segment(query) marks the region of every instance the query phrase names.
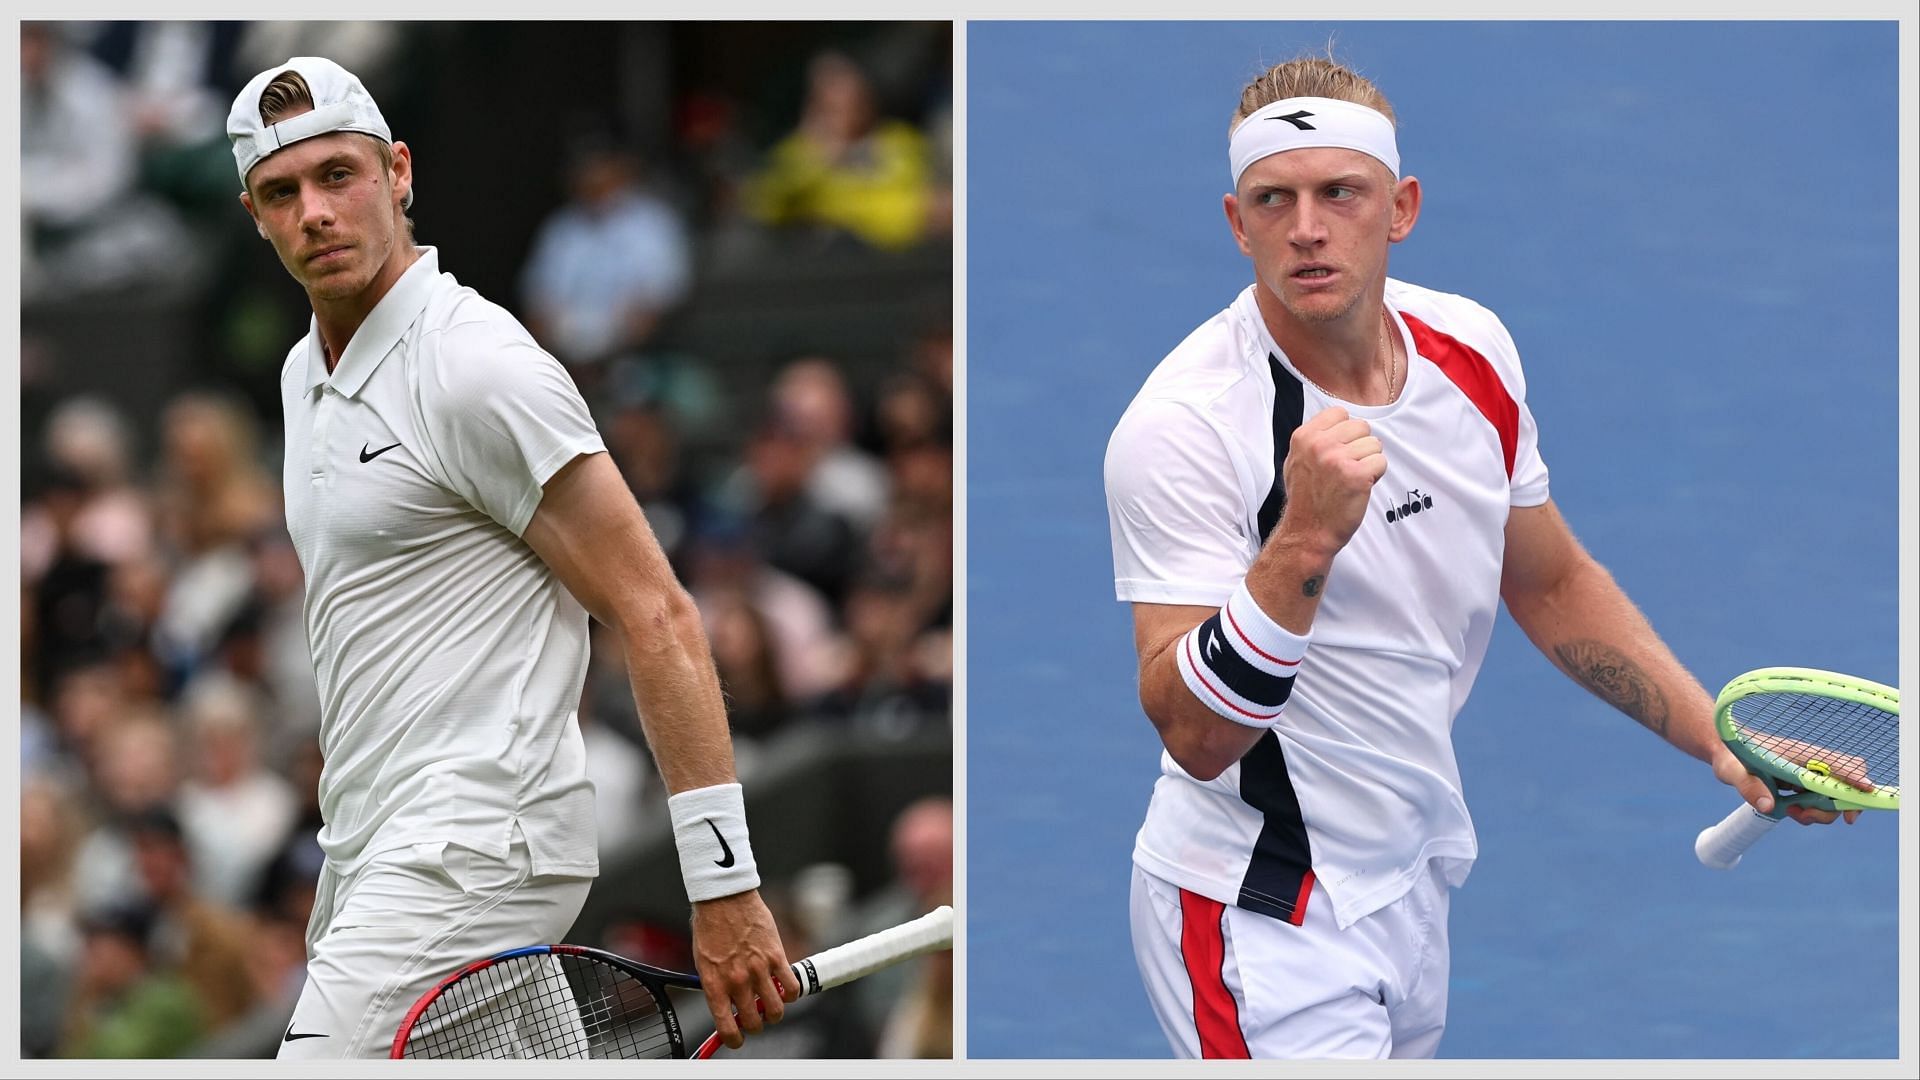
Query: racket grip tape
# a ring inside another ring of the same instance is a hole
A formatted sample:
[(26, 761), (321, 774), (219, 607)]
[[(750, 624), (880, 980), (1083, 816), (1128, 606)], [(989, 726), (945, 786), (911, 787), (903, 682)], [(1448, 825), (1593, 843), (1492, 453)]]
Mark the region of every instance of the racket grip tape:
[(1709, 868), (1727, 870), (1737, 865), (1745, 851), (1777, 825), (1779, 819), (1767, 816), (1744, 803), (1719, 823), (1704, 829), (1696, 838), (1695, 849), (1699, 861)]
[(953, 910), (944, 905), (916, 919), (823, 951), (791, 965), (803, 997), (865, 976), (895, 963), (950, 947), (953, 933)]

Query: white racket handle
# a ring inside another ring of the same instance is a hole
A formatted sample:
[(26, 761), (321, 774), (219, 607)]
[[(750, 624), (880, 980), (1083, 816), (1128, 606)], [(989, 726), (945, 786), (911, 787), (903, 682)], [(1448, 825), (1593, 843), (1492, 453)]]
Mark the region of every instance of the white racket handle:
[(1695, 852), (1700, 861), (1709, 868), (1728, 870), (1737, 865), (1745, 851), (1773, 828), (1780, 820), (1763, 814), (1744, 803), (1719, 823), (1703, 830), (1696, 839)]
[(916, 919), (823, 951), (791, 965), (799, 984), (802, 997), (863, 977), (890, 965), (952, 946), (953, 910), (944, 905)]

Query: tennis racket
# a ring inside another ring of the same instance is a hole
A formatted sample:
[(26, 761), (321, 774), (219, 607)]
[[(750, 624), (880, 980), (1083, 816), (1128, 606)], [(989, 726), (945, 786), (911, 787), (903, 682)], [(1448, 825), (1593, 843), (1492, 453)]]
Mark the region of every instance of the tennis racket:
[(1878, 683), (1824, 671), (1796, 668), (1766, 668), (1736, 677), (1721, 692), (1716, 703), (1716, 724), (1721, 738), (1747, 768), (1766, 782), (1775, 799), (1774, 812), (1765, 815), (1744, 803), (1721, 822), (1702, 831), (1695, 842), (1696, 855), (1708, 868), (1729, 869), (1795, 805), (1832, 811), (1898, 809), (1898, 691)]
[[(649, 966), (592, 947), (558, 944), (516, 948), (465, 966), (433, 987), (413, 1005), (395, 1033), (391, 1058), (529, 1059), (554, 1058), (688, 1058), (680, 1024), (667, 991), (671, 987), (698, 990), (700, 977)], [(842, 984), (910, 958), (952, 947), (952, 908), (943, 906), (910, 922), (831, 948), (791, 965), (802, 997)], [(705, 1060), (721, 1046), (717, 1031), (691, 1056)]]

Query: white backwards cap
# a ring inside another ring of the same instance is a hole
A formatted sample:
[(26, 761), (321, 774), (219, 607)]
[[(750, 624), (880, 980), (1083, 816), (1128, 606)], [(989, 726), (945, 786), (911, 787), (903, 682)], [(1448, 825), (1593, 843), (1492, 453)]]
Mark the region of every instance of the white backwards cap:
[[(243, 188), (250, 170), (268, 156), (296, 142), (319, 135), (345, 131), (367, 134), (391, 145), (393, 138), (379, 108), (358, 78), (333, 61), (316, 57), (295, 57), (255, 75), (235, 99), (227, 121), (227, 131)], [(314, 109), (271, 124), (261, 121), (259, 102), (269, 82), (289, 70), (303, 77), (314, 99)], [(402, 205), (411, 208), (414, 193), (411, 187)]]

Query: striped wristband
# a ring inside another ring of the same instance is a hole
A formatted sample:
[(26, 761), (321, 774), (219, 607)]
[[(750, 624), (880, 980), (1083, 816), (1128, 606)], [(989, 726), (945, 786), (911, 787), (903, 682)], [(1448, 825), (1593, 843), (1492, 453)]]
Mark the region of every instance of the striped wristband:
[(760, 880), (748, 837), (741, 784), (736, 782), (687, 790), (671, 796), (667, 803), (687, 894), (691, 902), (715, 899), (758, 888)]
[(1227, 720), (1250, 727), (1269, 728), (1277, 723), (1292, 692), (1295, 675), (1311, 638), (1287, 631), (1260, 609), (1242, 580), (1220, 612), (1200, 624), (1177, 644), (1176, 662), (1189, 690), (1204, 704)]

